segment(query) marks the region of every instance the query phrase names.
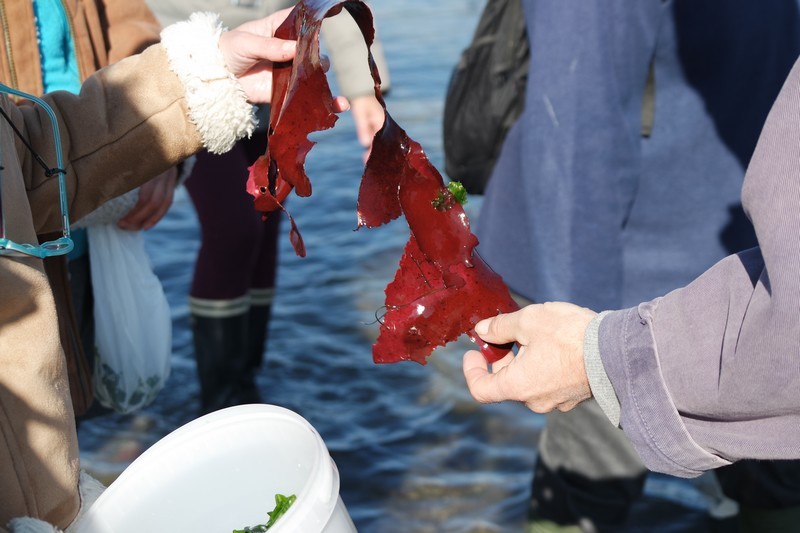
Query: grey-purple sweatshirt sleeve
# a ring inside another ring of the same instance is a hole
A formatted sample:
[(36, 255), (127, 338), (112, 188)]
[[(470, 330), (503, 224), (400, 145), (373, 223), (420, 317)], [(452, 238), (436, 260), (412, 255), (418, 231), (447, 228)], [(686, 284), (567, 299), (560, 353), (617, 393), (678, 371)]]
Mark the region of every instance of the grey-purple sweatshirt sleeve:
[(689, 285), (634, 308), (608, 313), (599, 323), (596, 347), (619, 404), (619, 422), (649, 469), (689, 478), (740, 459), (787, 459), (800, 457), (800, 61), (793, 68), (768, 117), (747, 171), (742, 194), (743, 205), (757, 232), (759, 247), (723, 259)]

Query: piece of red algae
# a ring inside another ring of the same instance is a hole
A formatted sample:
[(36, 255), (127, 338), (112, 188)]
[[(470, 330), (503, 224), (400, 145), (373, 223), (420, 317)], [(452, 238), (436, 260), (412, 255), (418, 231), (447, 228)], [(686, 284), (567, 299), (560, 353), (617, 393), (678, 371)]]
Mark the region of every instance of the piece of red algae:
[(405, 360), (411, 360), (423, 364), (435, 348), (455, 340), (466, 332), (477, 343), (488, 362), (495, 362), (507, 354), (511, 347), (500, 347), (480, 342), (472, 329), (480, 319), (515, 310), (516, 306), (500, 276), (493, 272), (478, 256), (473, 257), (473, 266), (455, 265), (447, 272), (454, 283), (447, 283), (444, 278), (444, 272), (424, 256), (412, 235), (406, 247), (394, 280), (386, 288), (386, 304), (387, 311), (381, 320), (381, 330), (377, 341), (373, 347), (373, 358), (376, 363), (389, 363)]
[[(410, 237), (394, 279), (386, 288), (386, 312), (380, 321), (380, 333), (373, 347), (373, 359), (377, 364), (411, 360), (423, 364), (436, 347), (444, 345), (465, 334), (478, 343), (488, 362), (493, 362), (508, 354), (508, 347), (497, 347), (481, 342), (474, 333), (473, 327), (480, 319), (518, 309), (502, 279), (490, 269), (475, 252), (478, 241), (470, 230), (469, 221), (460, 203), (442, 201), (449, 193), (440, 174), (430, 162), (422, 149), (389, 115), (380, 92), (380, 78), (372, 55), (368, 53), (367, 58), (374, 82), (375, 93), (385, 112), (384, 126), (375, 136), (360, 185), (357, 208), (358, 226), (372, 228), (385, 224), (403, 215), (410, 227)], [(247, 189), (255, 198), (256, 208), (262, 212), (286, 211), (282, 204), (293, 189), (298, 196), (310, 196), (313, 188), (304, 168), (305, 158), (315, 143), (307, 139), (310, 133), (333, 127), (337, 119), (334, 102), (320, 58), (319, 33), (323, 19), (347, 10), (359, 26), (368, 49), (374, 40), (373, 18), (368, 6), (360, 1), (305, 0), (298, 3), (276, 33), (279, 38), (298, 40), (297, 54), (294, 62), (275, 65), (268, 151), (251, 166)], [(292, 225), (291, 236), (297, 255), (305, 255), (302, 238), (290, 215)]]

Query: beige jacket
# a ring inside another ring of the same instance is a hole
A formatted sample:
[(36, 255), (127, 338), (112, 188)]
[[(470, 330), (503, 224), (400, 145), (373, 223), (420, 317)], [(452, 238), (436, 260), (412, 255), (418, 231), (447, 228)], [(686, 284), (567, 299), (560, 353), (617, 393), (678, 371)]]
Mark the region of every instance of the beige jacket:
[[(141, 51), (160, 40), (160, 25), (143, 0), (60, 0), (68, 17), (70, 32), (74, 41), (76, 57), (81, 81), (100, 68)], [(0, 42), (0, 80), (12, 87), (38, 96), (43, 93), (40, 53), (37, 43), (35, 19), (31, 0), (0, 0), (0, 22), (4, 37)], [(66, 353), (74, 408), (77, 414), (83, 414), (91, 405), (93, 392), (87, 359), (83, 349), (77, 317), (75, 316), (66, 257), (60, 256), (46, 259), (45, 266), (57, 305), (62, 343)], [(40, 240), (50, 240), (61, 235), (41, 235)]]
[[(74, 40), (81, 81), (100, 68), (143, 50), (148, 46), (159, 41), (160, 26), (155, 17), (143, 0), (96, 1), (78, 0), (61, 0), (70, 19), (70, 29)], [(0, 43), (0, 75), (5, 84), (38, 96), (43, 93), (40, 59), (31, 0), (0, 0), (0, 17), (4, 38)]]
[[(47, 96), (58, 118), (65, 161), (70, 216), (84, 216), (105, 201), (135, 187), (204, 147), (216, 152), (227, 151), (237, 139), (252, 132), (254, 125), (253, 111), (237, 83), (227, 72), (217, 48), (213, 16), (208, 16), (164, 31), (162, 43), (100, 71), (86, 80), (79, 96), (60, 91)], [(52, 293), (40, 259), (0, 256), (0, 440), (0, 531), (12, 517), (35, 516), (63, 528), (73, 521), (79, 508), (77, 439)], [(57, 178), (47, 178), (4, 119), (0, 118), (0, 190), (7, 237), (19, 242), (35, 242), (37, 234), (60, 230)], [(3, 96), (0, 105), (49, 166), (55, 166), (54, 140), (47, 114), (38, 106), (16, 106)], [(212, 120), (221, 111), (229, 120)]]

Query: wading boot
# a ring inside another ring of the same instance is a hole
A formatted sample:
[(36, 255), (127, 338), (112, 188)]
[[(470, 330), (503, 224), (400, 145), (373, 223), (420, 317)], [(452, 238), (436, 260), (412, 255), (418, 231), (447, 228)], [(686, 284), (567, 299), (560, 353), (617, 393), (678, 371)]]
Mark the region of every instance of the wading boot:
[(251, 289), (251, 305), (249, 311), (249, 323), (248, 368), (253, 379), (261, 370), (268, 340), (269, 325), (274, 289), (268, 288), (266, 289)]
[(232, 406), (253, 403), (260, 403), (260, 397), (254, 379), (254, 373), (250, 363), (249, 347), (250, 343), (250, 320), (248, 308), (249, 298), (244, 297), (244, 305), (234, 305), (237, 301), (200, 300), (192, 297), (190, 301), (192, 330), (200, 388), (201, 414)]

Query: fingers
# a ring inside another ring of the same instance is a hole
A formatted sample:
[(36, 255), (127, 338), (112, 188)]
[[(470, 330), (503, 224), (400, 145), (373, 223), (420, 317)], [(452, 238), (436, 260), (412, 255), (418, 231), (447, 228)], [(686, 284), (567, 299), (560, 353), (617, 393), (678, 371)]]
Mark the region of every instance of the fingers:
[(482, 320), (475, 325), (475, 331), (482, 340), (494, 344), (504, 344), (514, 342), (522, 344), (527, 344), (527, 335), (525, 331), (520, 325), (527, 308), (511, 313), (505, 314), (501, 314), (491, 318)]
[(509, 351), (508, 354), (499, 360), (498, 360), (491, 364), (491, 369), (493, 373), (498, 373), (516, 359), (516, 355), (511, 351)]
[(272, 37), (294, 8), (290, 7), (275, 12), (268, 16), (261, 19), (246, 22), (233, 29), (235, 31), (244, 31), (267, 37)]
[(132, 231), (149, 229), (166, 213), (166, 209), (162, 209), (162, 204), (163, 192), (155, 190), (151, 187), (147, 194), (142, 194), (141, 189), (138, 202), (117, 224), (121, 229)]
[[(223, 32), (220, 36), (218, 44), (226, 65), (231, 73), (242, 81), (242, 77), (247, 75), (266, 78), (270, 80), (257, 80), (253, 82), (253, 89), (261, 88), (263, 90), (267, 83), (271, 84), (271, 64), (277, 62), (284, 62), (292, 60), (295, 56), (297, 45), (296, 41), (275, 38), (274, 34), (277, 27), (277, 19), (268, 18), (244, 24), (235, 30)], [(256, 93), (252, 94), (248, 93), (248, 97), (255, 98), (256, 103), (262, 103), (262, 98)]]
[(383, 125), (385, 118), (385, 113), (383, 107), (374, 95), (365, 95), (353, 99), (351, 107), (359, 143), (366, 148), (370, 147), (373, 141), (375, 135)]
[(475, 331), (482, 340), (498, 344), (515, 342), (521, 345), (516, 356), (510, 353), (493, 365), (491, 373), (478, 352), (466, 354), (464, 358), (464, 372), (470, 392), (476, 400), (486, 403), (509, 400), (522, 402), (534, 412), (543, 413), (558, 409), (566, 412), (591, 396), (591, 389), (589, 385), (583, 358), (583, 346), (586, 327), (595, 315), (593, 311), (570, 304), (557, 302), (529, 305), (514, 313), (503, 314), (481, 321), (475, 325)]
[[(295, 57), (297, 42), (271, 38), (265, 38), (256, 34), (239, 31), (224, 32), (220, 38), (220, 47), (229, 71), (238, 78), (249, 101), (254, 104), (263, 104), (270, 103), (272, 91), (272, 73), (273, 63), (289, 61)], [(350, 109), (350, 103), (342, 96), (334, 98), (333, 112), (341, 113)]]
[(288, 16), (293, 11), (294, 7), (288, 7), (281, 10), (275, 12), (265, 18), (266, 23), (266, 27), (269, 28), (266, 34), (272, 36), (283, 23)]
[(516, 398), (510, 397), (506, 390), (507, 373), (502, 370), (514, 360), (514, 354), (510, 353), (493, 365), (494, 372), (490, 372), (488, 365), (483, 355), (478, 351), (473, 350), (465, 353), (462, 363), (463, 372), (470, 392), (475, 400), (482, 403), (494, 403)]
[(472, 350), (465, 353), (462, 362), (462, 367), (465, 379), (469, 390), (472, 396), (478, 401), (486, 404), (489, 400), (484, 400), (484, 390), (487, 386), (486, 381), (491, 378), (487, 362), (480, 352)]
[(139, 197), (136, 205), (116, 224), (122, 229), (131, 231), (151, 229), (165, 215), (171, 206), (173, 201), (175, 184), (177, 177), (177, 170), (173, 168), (141, 186), (139, 190)]
[(333, 104), (335, 112), (340, 113), (347, 111), (350, 107), (350, 103), (345, 97), (341, 96), (336, 96), (334, 100)]
[(283, 62), (292, 60), (296, 54), (297, 41), (280, 39), (272, 37), (266, 37), (253, 33), (241, 31), (232, 31), (223, 33), (220, 37), (219, 46), (229, 70), (236, 76), (242, 76), (260, 62), (264, 61), (277, 62)]
[(292, 60), (296, 55), (297, 42), (292, 40), (286, 40), (274, 38), (268, 38), (264, 40), (259, 40), (260, 52), (262, 53), (261, 58), (274, 62), (283, 62)]
[(117, 226), (123, 230), (134, 231), (142, 230), (145, 221), (149, 216), (151, 212), (150, 203), (150, 193), (145, 194), (141, 187), (136, 205), (122, 218), (117, 222)]
[(237, 76), (242, 74), (251, 68), (255, 63), (265, 60), (273, 62), (281, 62), (288, 61), (294, 58), (297, 44), (295, 40), (287, 40), (276, 38), (275, 33), (291, 12), (293, 8), (286, 8), (261, 19), (245, 23), (230, 31), (224, 32), (220, 37), (220, 47), (224, 55), (229, 68)]

